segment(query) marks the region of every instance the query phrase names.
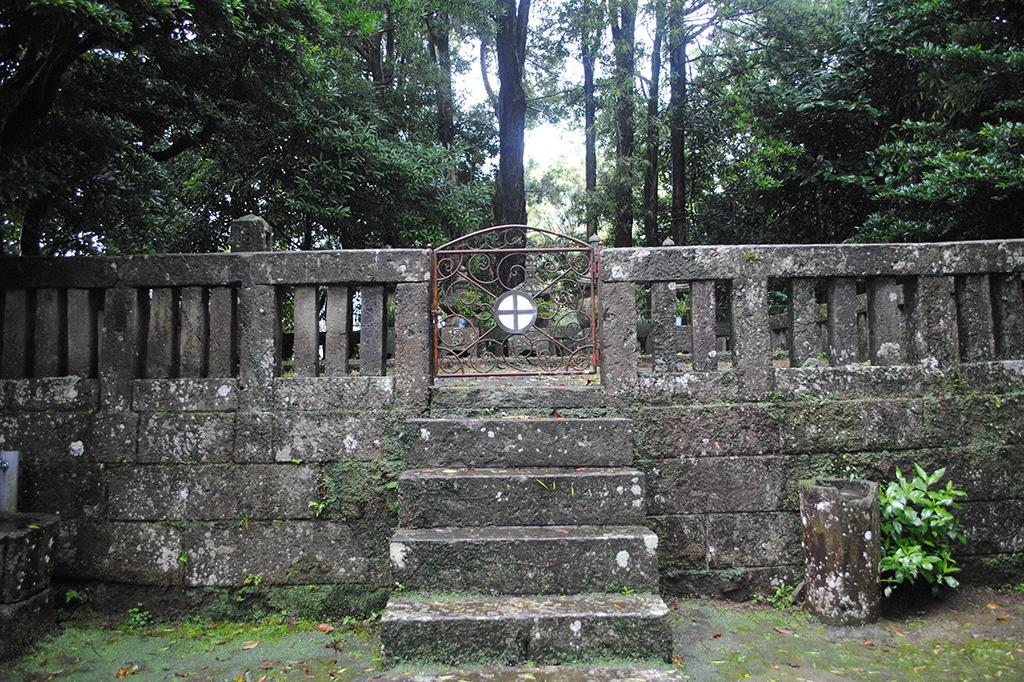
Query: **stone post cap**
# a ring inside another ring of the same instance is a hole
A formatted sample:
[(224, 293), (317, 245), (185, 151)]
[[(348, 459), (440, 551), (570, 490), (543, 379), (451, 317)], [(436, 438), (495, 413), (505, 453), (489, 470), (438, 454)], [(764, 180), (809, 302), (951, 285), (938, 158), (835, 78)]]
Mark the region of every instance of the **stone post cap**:
[(232, 252), (242, 252), (269, 251), (273, 249), (273, 231), (270, 225), (261, 217), (250, 214), (232, 221), (231, 226), (230, 244)]

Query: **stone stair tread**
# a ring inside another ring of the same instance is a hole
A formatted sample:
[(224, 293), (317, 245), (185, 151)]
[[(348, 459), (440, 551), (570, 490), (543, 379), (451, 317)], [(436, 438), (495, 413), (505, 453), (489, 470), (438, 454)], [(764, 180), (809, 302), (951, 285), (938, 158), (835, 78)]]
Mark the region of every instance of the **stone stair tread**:
[(584, 540), (652, 538), (656, 547), (657, 536), (646, 527), (626, 525), (617, 526), (574, 525), (570, 526), (502, 526), (450, 527), (411, 529), (397, 529), (392, 537), (392, 542), (460, 542), (517, 540)]
[(639, 592), (655, 591), (658, 583), (656, 552), (659, 538), (643, 526), (501, 526), (445, 527), (396, 530), (389, 545), (395, 579), (409, 589), (504, 595), (566, 594), (619, 591), (625, 588)]
[(424, 620), (530, 620), (541, 618), (661, 618), (668, 614), (668, 607), (660, 596), (655, 594), (594, 594), (515, 596), (495, 596), (464, 594), (455, 595), (423, 593), (406, 593), (390, 599), (382, 618), (382, 623)]
[(540, 467), (502, 468), (431, 467), (406, 470), (399, 475), (400, 526), (414, 528), (476, 526), (640, 525), (644, 522), (644, 474), (637, 469), (618, 467)]
[(614, 417), (576, 418), (544, 417), (506, 417), (493, 418), (442, 418), (412, 419), (407, 422), (407, 444), (406, 460), (412, 467), (451, 465), (476, 466), (547, 466), (551, 465), (624, 466), (632, 461), (632, 423), (630, 419)]

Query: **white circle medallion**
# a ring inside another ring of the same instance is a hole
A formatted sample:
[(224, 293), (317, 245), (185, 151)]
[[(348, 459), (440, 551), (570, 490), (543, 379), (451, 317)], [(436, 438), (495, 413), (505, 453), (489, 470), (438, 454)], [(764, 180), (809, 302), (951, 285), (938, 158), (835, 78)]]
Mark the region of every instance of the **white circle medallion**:
[(495, 315), (498, 325), (507, 332), (514, 334), (520, 334), (526, 332), (535, 323), (537, 315), (537, 307), (532, 298), (523, 292), (514, 290), (507, 292), (499, 297), (495, 304)]

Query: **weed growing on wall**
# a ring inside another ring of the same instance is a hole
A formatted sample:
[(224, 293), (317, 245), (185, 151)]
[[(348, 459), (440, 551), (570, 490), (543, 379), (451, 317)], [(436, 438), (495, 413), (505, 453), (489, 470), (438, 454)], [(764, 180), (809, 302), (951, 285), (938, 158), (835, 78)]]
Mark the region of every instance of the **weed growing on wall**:
[(881, 581), (886, 584), (884, 591), (887, 597), (892, 595), (894, 589), (902, 585), (929, 584), (934, 593), (943, 585), (954, 588), (959, 584), (953, 575), (960, 570), (951, 554), (952, 545), (965, 540), (962, 525), (954, 513), (960, 509), (957, 499), (966, 495), (948, 482), (945, 487), (935, 488), (945, 474), (945, 469), (941, 468), (929, 474), (921, 466), (914, 464), (915, 476), (908, 481), (900, 469), (896, 469), (896, 479), (880, 489), (882, 557), (881, 562)]

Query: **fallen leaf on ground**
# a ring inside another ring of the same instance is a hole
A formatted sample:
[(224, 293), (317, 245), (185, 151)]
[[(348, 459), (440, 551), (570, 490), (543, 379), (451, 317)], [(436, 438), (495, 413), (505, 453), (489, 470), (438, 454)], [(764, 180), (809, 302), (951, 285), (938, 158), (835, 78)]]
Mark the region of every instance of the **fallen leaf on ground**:
[(316, 626), (316, 629), (320, 631), (325, 633), (334, 631), (335, 629), (333, 626), (325, 623), (321, 623)]
[(781, 634), (789, 635), (793, 635), (794, 631), (788, 628), (775, 626), (777, 627), (773, 627), (773, 630)]
[(257, 647), (259, 642), (257, 641), (247, 641), (242, 644), (241, 648), (244, 650), (249, 650), (253, 649)]
[(264, 670), (268, 670), (274, 668), (277, 664), (277, 660), (264, 659), (266, 660), (261, 661), (260, 665), (260, 669)]
[(125, 666), (118, 669), (115, 674), (115, 678), (124, 678), (133, 675), (139, 671), (140, 667), (137, 665), (129, 666)]
[(986, 604), (987, 608), (992, 609), (997, 609), (1001, 608), (998, 604), (993, 602), (988, 602), (990, 603)]

